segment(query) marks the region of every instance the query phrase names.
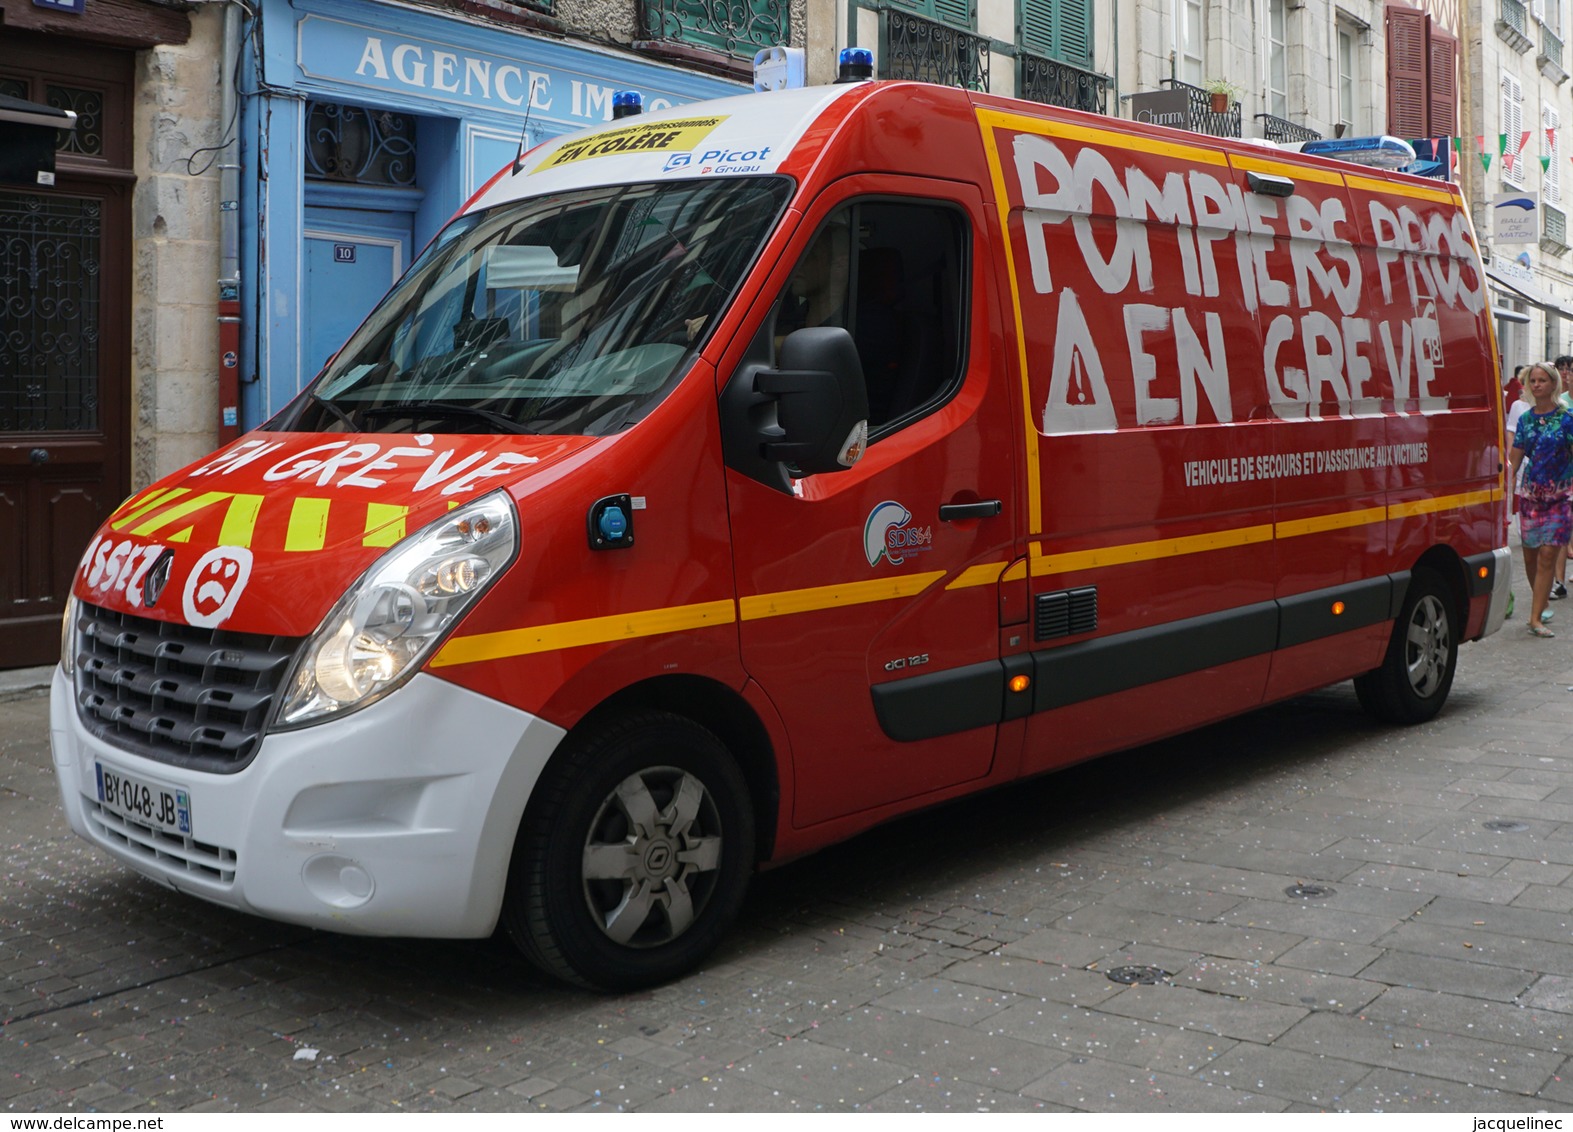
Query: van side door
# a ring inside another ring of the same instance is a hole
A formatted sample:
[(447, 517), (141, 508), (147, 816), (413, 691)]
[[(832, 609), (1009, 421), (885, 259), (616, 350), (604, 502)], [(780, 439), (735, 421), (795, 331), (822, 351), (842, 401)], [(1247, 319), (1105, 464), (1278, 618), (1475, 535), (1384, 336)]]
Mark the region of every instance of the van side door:
[[(801, 827), (950, 788), (988, 775), (993, 762), (1002, 698), (996, 579), (1014, 553), (1014, 426), (1006, 374), (993, 357), (1000, 330), (990, 301), (982, 196), (973, 185), (871, 174), (842, 179), (810, 207), (762, 298), (750, 357), (772, 360), (785, 336), (799, 327), (843, 326), (855, 341), (870, 396), (870, 443), (861, 460), (848, 470), (770, 484), (729, 459), (727, 479), (744, 666), (776, 706), (789, 732), (793, 825)], [(751, 377), (746, 364), (734, 374), (724, 400)]]

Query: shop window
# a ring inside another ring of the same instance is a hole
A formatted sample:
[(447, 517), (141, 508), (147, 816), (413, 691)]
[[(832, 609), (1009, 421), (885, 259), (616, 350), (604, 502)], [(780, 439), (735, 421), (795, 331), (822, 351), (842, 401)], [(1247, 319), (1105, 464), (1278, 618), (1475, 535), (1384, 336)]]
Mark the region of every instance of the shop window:
[(778, 343), (793, 330), (817, 325), (847, 328), (856, 344), (868, 389), (871, 433), (878, 438), (928, 413), (948, 399), (959, 383), (964, 345), (966, 278), (964, 218), (954, 209), (938, 204), (915, 204), (873, 200), (847, 205), (831, 215), (809, 246), (778, 303), (773, 330)]
[(1452, 137), (1456, 132), (1457, 108), (1457, 39), (1439, 28), (1431, 16), (1417, 9), (1398, 5), (1387, 6), (1387, 44), (1388, 133), (1404, 138)]
[(305, 179), (388, 187), (409, 187), (416, 183), (416, 122), (411, 115), (338, 103), (308, 101), (306, 109)]

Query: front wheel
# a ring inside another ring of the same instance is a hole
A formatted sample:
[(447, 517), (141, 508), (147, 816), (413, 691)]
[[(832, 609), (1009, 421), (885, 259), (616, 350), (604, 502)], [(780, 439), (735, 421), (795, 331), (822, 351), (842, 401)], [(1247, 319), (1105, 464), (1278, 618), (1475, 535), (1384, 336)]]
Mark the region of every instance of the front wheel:
[(617, 720), (574, 740), (538, 788), (519, 831), (510, 872), (503, 926), (521, 950), (548, 973), (588, 988), (623, 991), (663, 982), (691, 969), (714, 947), (738, 913), (754, 863), (754, 820), (747, 784), (723, 744), (707, 729), (679, 716), (649, 713)]
[(1432, 571), (1421, 569), (1414, 572), (1381, 667), (1354, 679), (1355, 689), (1362, 707), (1377, 719), (1387, 723), (1412, 724), (1430, 720), (1439, 712), (1449, 693), (1456, 669), (1458, 642), (1455, 601), (1442, 579)]

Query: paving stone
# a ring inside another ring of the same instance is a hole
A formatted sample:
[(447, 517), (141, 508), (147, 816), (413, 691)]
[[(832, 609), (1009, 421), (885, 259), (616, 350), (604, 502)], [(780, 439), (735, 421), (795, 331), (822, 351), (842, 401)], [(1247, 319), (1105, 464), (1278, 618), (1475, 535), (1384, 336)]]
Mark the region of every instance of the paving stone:
[(1370, 1066), (1325, 1055), (1316, 1055), (1248, 1043), (1241, 1043), (1202, 1069), (1196, 1076), (1202, 1081), (1329, 1109), (1338, 1107), (1345, 1096), (1373, 1071)]
[(804, 1098), (774, 1087), (757, 1083), (742, 1073), (733, 1072), (695, 1082), (653, 1100), (641, 1107), (641, 1111), (653, 1113), (720, 1112), (759, 1113), (821, 1111), (849, 1111), (854, 1106)]
[(1119, 993), (1123, 987), (1108, 980), (1102, 972), (1085, 970), (1029, 960), (990, 956), (970, 960), (947, 969), (946, 975), (957, 982), (993, 989), (1032, 999), (1041, 999), (1070, 1004), (1093, 1005)]
[(1573, 1012), (1533, 1001), (1533, 988), (1514, 1003), (1484, 1002), (1468, 995), (1393, 986), (1364, 1007), (1360, 1014), (1366, 1018), (1394, 1022), (1446, 1033), (1461, 1033), (1474, 1037), (1553, 1052), (1573, 1050)]
[(956, 1112), (979, 1113), (1037, 1112), (1073, 1112), (1072, 1108), (1016, 1093), (1000, 1092), (957, 1080), (940, 1080), (919, 1077), (882, 1094), (867, 1106), (870, 1112)]
[(1465, 1082), (1379, 1068), (1346, 1094), (1338, 1111), (1395, 1113), (1410, 1112), (1456, 1112), (1460, 1114), (1545, 1111), (1545, 1102), (1534, 1098)]
[(1268, 1043), (1308, 1013), (1305, 1007), (1293, 1007), (1274, 1003), (1250, 1001), (1225, 995), (1208, 993), (1186, 986), (1160, 985), (1135, 985), (1098, 1006), (1098, 1011), (1259, 1043)]
[(776, 1045), (738, 1062), (734, 1071), (753, 1083), (780, 1090), (810, 1103), (821, 1103), (844, 1107), (865, 1106), (876, 1097), (916, 1075), (911, 1065), (861, 1052), (851, 1053), (809, 1040), (800, 1039)]
[(1345, 878), (1351, 883), (1391, 888), (1506, 904), (1512, 901), (1526, 886), (1522, 883), (1490, 876), (1462, 875), (1431, 870), (1373, 864), (1357, 870)]
[(870, 1005), (884, 1011), (892, 1011), (966, 1025), (990, 1016), (1014, 1002), (1016, 996), (971, 983), (949, 979), (932, 978), (918, 980), (875, 998)]
[(1066, 930), (1082, 930), (1108, 936), (1120, 936), (1141, 943), (1150, 943), (1178, 950), (1194, 950), (1201, 953), (1232, 958), (1270, 959), (1300, 942), (1302, 937), (1284, 933), (1197, 922), (1189, 920), (1098, 905), (1064, 917), (1057, 925)]
[(1015, 1092), (1065, 1057), (1040, 1045), (942, 1021), (910, 1020), (896, 1028), (882, 1012), (866, 1008), (816, 1028), (812, 1041), (850, 1052), (859, 1051), (914, 1068), (921, 1080), (958, 1081)]
[(1381, 1020), (1354, 1018), (1328, 1013), (1314, 1013), (1299, 1023), (1276, 1041), (1275, 1047), (1338, 1057), (1355, 1062), (1454, 1081), (1466, 1082), (1528, 1095), (1542, 1087), (1561, 1060), (1560, 1056), (1457, 1034), (1443, 1034)]
[(1069, 1056), (1105, 1058), (1140, 1067), (1185, 1074), (1192, 1073), (1234, 1045), (1235, 1041), (1203, 1033), (1056, 1004), (1024, 1004), (1012, 1007), (981, 1024), (979, 1028), (991, 1034), (1001, 1034), (1060, 1050)]
[(1024, 1093), (1089, 1112), (1278, 1112), (1287, 1107), (1287, 1101), (1170, 1073), (1140, 1069), (1096, 1058), (1071, 1060), (1024, 1089)]
[(1070, 967), (1083, 967), (1122, 946), (1129, 939), (1090, 935), (1082, 932), (1048, 928), (1038, 930), (999, 949), (999, 956), (1010, 959), (1024, 959)]
[(1458, 780), (1449, 784), (1448, 789), (1467, 795), (1526, 800), (1540, 800), (1546, 798), (1557, 787), (1503, 779), (1491, 780), (1473, 778)]
[(1221, 917), (1223, 923), (1250, 928), (1263, 928), (1308, 938), (1334, 939), (1369, 945), (1395, 927), (1400, 921), (1394, 918), (1373, 916), (1336, 909), (1319, 900), (1303, 900), (1290, 903), (1264, 900), (1243, 901)]
[(1496, 933), (1485, 927), (1458, 928), (1411, 921), (1400, 926), (1377, 942), (1391, 952), (1405, 951), (1434, 956), (1450, 961), (1464, 960), (1477, 968), (1476, 978), (1492, 979), (1491, 966), (1521, 975), (1536, 972), (1573, 974), (1573, 949), (1555, 942)]
[(1303, 1007), (1309, 1010), (1331, 1010), (1347, 1013), (1357, 1010), (1383, 991), (1382, 984), (1286, 966), (1279, 962), (1267, 964), (1238, 960), (1206, 960), (1174, 978), (1175, 983), (1215, 994)]

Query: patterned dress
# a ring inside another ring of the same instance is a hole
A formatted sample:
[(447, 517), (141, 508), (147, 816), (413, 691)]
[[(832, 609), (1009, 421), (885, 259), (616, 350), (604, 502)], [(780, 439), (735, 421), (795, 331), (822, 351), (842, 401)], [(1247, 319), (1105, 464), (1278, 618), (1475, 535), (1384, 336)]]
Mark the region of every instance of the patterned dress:
[(1530, 547), (1565, 545), (1573, 534), (1573, 512), (1569, 505), (1570, 490), (1573, 486), (1573, 416), (1559, 407), (1544, 415), (1531, 410), (1520, 416), (1512, 445), (1523, 452), (1523, 472), (1518, 489), (1520, 504), (1520, 527), (1523, 546)]

